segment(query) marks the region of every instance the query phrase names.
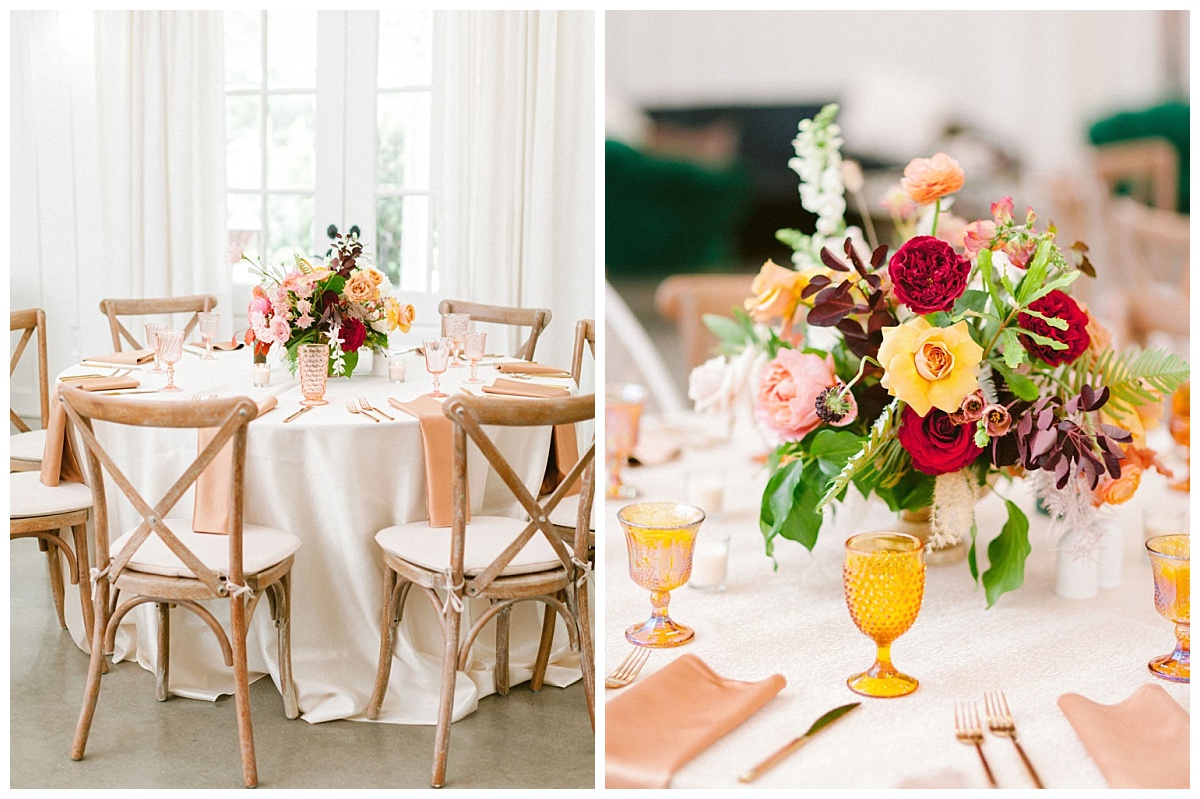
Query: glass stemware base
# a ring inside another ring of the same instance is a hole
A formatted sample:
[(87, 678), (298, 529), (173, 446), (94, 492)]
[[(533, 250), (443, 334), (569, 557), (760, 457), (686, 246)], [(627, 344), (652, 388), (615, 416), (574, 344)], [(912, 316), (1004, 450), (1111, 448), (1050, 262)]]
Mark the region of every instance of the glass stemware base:
[(625, 630), (625, 639), (636, 645), (654, 648), (667, 648), (679, 646), (689, 642), (696, 636), (693, 628), (677, 622), (666, 616), (655, 615), (644, 622), (632, 625)]
[(890, 698), (908, 695), (916, 691), (919, 685), (917, 679), (897, 671), (891, 663), (877, 659), (876, 663), (866, 671), (848, 678), (846, 684), (854, 693), (875, 698)]
[(1179, 625), (1176, 630), (1177, 644), (1175, 650), (1168, 654), (1152, 659), (1148, 664), (1148, 668), (1155, 676), (1168, 681), (1184, 683), (1190, 683), (1190, 625)]

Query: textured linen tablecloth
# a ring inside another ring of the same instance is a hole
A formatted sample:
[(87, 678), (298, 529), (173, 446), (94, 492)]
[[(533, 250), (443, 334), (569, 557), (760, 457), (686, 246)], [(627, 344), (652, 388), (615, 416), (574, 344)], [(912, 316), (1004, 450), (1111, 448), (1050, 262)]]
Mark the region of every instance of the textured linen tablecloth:
[[(388, 405), (387, 396), (407, 401), (433, 389), (421, 357), (407, 355), (407, 383), (395, 384), (371, 375), (371, 358), (366, 356), (352, 378), (329, 379), (327, 402), (286, 425), (282, 421), (301, 406), (298, 383), (281, 364), (274, 364), (270, 386), (255, 389), (248, 349), (204, 361), (186, 351), (175, 369), (179, 394), (129, 395), (145, 402), (187, 401), (193, 396), (278, 396), (278, 408), (250, 423), (247, 441), (245, 522), (288, 530), (303, 539), (292, 570), (292, 659), (302, 717), (311, 722), (348, 718), (363, 720), (373, 685), (379, 647), (383, 568), (375, 534), (387, 526), (426, 519), (426, 486), (421, 436), (417, 420)], [(380, 722), (435, 724), (440, 690), (442, 635), (432, 606), (414, 593), (407, 604)], [(154, 504), (196, 456), (196, 431), (126, 427), (97, 423), (97, 436), (144, 497)], [(208, 699), (233, 692), (232, 670), (224, 666), (217, 640), (194, 614), (179, 609), (172, 612), (170, 691), (177, 696)], [(528, 486), (540, 485), (550, 445), (550, 429), (488, 429)], [(490, 625), (476, 639), (467, 671), (456, 682), (454, 720), (474, 711), (478, 699), (493, 692), (494, 635)], [(151, 604), (130, 611), (117, 634), (116, 660), (133, 659), (152, 672), (157, 655), (155, 610)], [(537, 650), (542, 606), (523, 602), (513, 609), (510, 665), (512, 685), (529, 679)], [(516, 502), (474, 446), (470, 447), (470, 485), (486, 487), (472, 494), (473, 514), (515, 515)], [(275, 630), (264, 602), (255, 612), (250, 629), (249, 662), (252, 679), (268, 674), (280, 684)], [(579, 679), (578, 655), (570, 652), (561, 622), (545, 681), (562, 687)], [(113, 514), (110, 541), (141, 520), (110, 478), (105, 486)], [(364, 397), (396, 419), (377, 423), (346, 411), (347, 399)], [(69, 627), (76, 642), (84, 646), (80, 607), (68, 591)], [(470, 374), (466, 367), (450, 369), (442, 377), (443, 390), (452, 394)], [(168, 515), (191, 519), (193, 488)], [(145, 389), (165, 386), (165, 375), (135, 372)], [(209, 606), (228, 631), (228, 603), (222, 601)], [(488, 384), (499, 374), (494, 368), (480, 367), (479, 376)], [(468, 601), (469, 612), (483, 612), (486, 601)], [(545, 379), (546, 384), (563, 385), (570, 381)]]
[[(1188, 495), (1170, 490), (1161, 475), (1147, 475), (1136, 498), (1113, 509), (1113, 524), (1124, 533), (1122, 584), (1086, 600), (1066, 600), (1053, 594), (1056, 555), (1047, 518), (1033, 511), (1033, 498), (1023, 483), (1004, 484), (978, 504), (980, 564), (986, 566), (986, 544), (998, 534), (1006, 516), (1000, 494), (1018, 503), (1030, 520), (1031, 556), (1027, 559), (1025, 585), (987, 609), (984, 592), (976, 588), (965, 563), (928, 567), (924, 601), (915, 625), (892, 646), (896, 667), (921, 681), (918, 691), (907, 697), (886, 700), (862, 697), (848, 690), (846, 678), (871, 666), (875, 645), (853, 625), (844, 602), (841, 573), (845, 539), (855, 532), (895, 529), (896, 516), (877, 500), (865, 501), (857, 494), (825, 524), (812, 554), (793, 541), (776, 540), (777, 572), (765, 555), (756, 513), (768, 472), (751, 458), (767, 449), (756, 432), (743, 428), (729, 443), (684, 447), (682, 458), (662, 465), (627, 469), (623, 479), (643, 492), (639, 500), (687, 501), (686, 480), (690, 472), (723, 473), (725, 511), (704, 521), (699, 537), (720, 528), (731, 533), (729, 577), (725, 593), (703, 593), (686, 585), (671, 593), (670, 616), (696, 629), (695, 640), (677, 649), (655, 650), (641, 675), (650, 674), (685, 652), (697, 655), (725, 678), (755, 681), (779, 672), (788, 685), (771, 703), (676, 773), (672, 787), (738, 787), (737, 776), (804, 731), (825, 711), (860, 699), (863, 705), (753, 784), (762, 787), (988, 787), (977, 753), (954, 738), (953, 711), (955, 700), (982, 700), (984, 690), (1005, 690), (1022, 744), (1047, 787), (1104, 788), (1105, 782), (1055, 703), (1060, 695), (1073, 691), (1104, 704), (1125, 700), (1143, 683), (1158, 682), (1186, 709), (1190, 709), (1189, 686), (1158, 681), (1147, 669), (1147, 661), (1173, 647), (1173, 627), (1154, 610), (1151, 570), (1143, 546), (1142, 510), (1150, 505), (1188, 507)], [(615, 514), (627, 501), (605, 503), (605, 673), (611, 672), (630, 649), (622, 631), (650, 614), (649, 596), (628, 579), (624, 538)], [(983, 749), (1001, 787), (1033, 787), (1010, 741), (988, 734)], [(651, 419), (643, 428), (654, 439), (665, 435), (663, 421)]]

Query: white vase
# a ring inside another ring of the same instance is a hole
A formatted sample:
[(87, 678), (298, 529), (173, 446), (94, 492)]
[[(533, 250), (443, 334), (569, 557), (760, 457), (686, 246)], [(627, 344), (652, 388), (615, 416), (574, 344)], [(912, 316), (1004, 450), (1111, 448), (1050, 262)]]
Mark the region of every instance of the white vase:
[(388, 360), (386, 354), (377, 350), (371, 350), (372, 365), (371, 374), (377, 377), (388, 377)]
[(1056, 577), (1054, 591), (1056, 595), (1070, 599), (1084, 599), (1092, 597), (1098, 593), (1099, 567), (1095, 552), (1079, 551), (1077, 545), (1077, 533), (1069, 532), (1062, 536), (1058, 544)]

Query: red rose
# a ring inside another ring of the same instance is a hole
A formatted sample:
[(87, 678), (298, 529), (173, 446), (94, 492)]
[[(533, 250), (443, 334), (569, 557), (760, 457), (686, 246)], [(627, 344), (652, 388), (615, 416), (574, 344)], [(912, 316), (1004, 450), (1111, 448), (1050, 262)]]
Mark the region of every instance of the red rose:
[(355, 318), (344, 318), (340, 331), (340, 339), (342, 343), (342, 350), (345, 352), (355, 352), (362, 346), (366, 339), (367, 333), (365, 326), (361, 321)]
[(904, 243), (891, 258), (888, 269), (897, 299), (913, 311), (920, 314), (951, 310), (955, 301), (964, 293), (971, 269), (970, 261), (958, 255), (949, 243), (930, 236), (917, 236)]
[(1067, 321), (1067, 330), (1058, 330), (1044, 320), (1024, 313), (1018, 314), (1019, 327), (1065, 344), (1067, 349), (1054, 349), (1048, 345), (1036, 343), (1029, 336), (1020, 335), (1021, 343), (1030, 354), (1053, 366), (1072, 363), (1086, 350), (1090, 343), (1090, 336), (1087, 331), (1088, 316), (1070, 296), (1060, 290), (1054, 290), (1029, 305), (1029, 308), (1047, 317)]
[(956, 471), (972, 463), (984, 450), (974, 444), (975, 424), (956, 425), (945, 412), (933, 407), (923, 419), (907, 404), (903, 409), (898, 436), (899, 442), (911, 456), (914, 467), (927, 475), (937, 475)]

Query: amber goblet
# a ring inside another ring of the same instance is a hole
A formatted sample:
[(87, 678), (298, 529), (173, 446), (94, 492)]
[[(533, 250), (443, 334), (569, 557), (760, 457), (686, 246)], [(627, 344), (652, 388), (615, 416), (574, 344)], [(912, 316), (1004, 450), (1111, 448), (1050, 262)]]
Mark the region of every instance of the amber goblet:
[(909, 534), (892, 532), (870, 532), (853, 536), (845, 542), (846, 558), (842, 569), (846, 601), (852, 619), (861, 632), (877, 644), (876, 661), (871, 668), (847, 679), (850, 690), (865, 696), (883, 698), (903, 696), (914, 692), (918, 686), (917, 680), (896, 670), (891, 661), (891, 644), (913, 625), (921, 605), (925, 580), (924, 545), (920, 539)]
[(605, 391), (605, 430), (606, 442), (605, 451), (609, 475), (605, 496), (611, 499), (632, 499), (638, 496), (638, 490), (621, 482), (621, 470), (628, 461), (638, 441), (641, 415), (646, 402), (646, 390), (641, 385), (629, 384)]
[(634, 583), (651, 592), (652, 613), (647, 621), (632, 625), (625, 632), (626, 639), (637, 645), (655, 648), (675, 647), (689, 642), (694, 636), (694, 630), (671, 619), (668, 614), (670, 591), (685, 584), (690, 576), (697, 533), (705, 517), (701, 509), (691, 505), (667, 502), (629, 504), (618, 512), (618, 519), (624, 531), (627, 545), (630, 576)]
[(1175, 624), (1176, 646), (1171, 653), (1153, 659), (1148, 664), (1150, 671), (1158, 677), (1173, 682), (1190, 683), (1190, 536), (1183, 534), (1170, 534), (1151, 538), (1145, 544), (1150, 556), (1154, 581), (1154, 603), (1158, 613)]

